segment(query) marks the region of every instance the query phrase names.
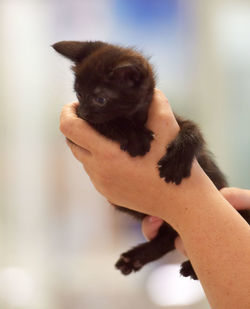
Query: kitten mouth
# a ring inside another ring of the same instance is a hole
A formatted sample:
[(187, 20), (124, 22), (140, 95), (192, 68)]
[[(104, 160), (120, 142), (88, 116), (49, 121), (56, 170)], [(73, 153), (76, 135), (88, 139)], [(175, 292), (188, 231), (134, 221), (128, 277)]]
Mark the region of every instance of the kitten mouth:
[(81, 114), (77, 113), (78, 118), (80, 118), (84, 120), (87, 120), (85, 116)]
[(90, 123), (93, 124), (101, 124), (107, 122), (103, 117), (95, 117), (91, 116), (93, 117), (87, 117), (83, 120), (85, 120)]
[(87, 115), (82, 114), (77, 116), (82, 119), (87, 121), (88, 119)]
[(77, 116), (82, 119), (85, 120), (89, 120), (87, 119), (88, 117), (87, 113), (82, 111), (83, 110), (80, 110), (79, 106), (76, 111)]
[(78, 111), (77, 114), (78, 117), (90, 123), (95, 124), (104, 123), (105, 121), (104, 117), (102, 117), (104, 116), (99, 114), (101, 113), (90, 113), (90, 114), (86, 112)]

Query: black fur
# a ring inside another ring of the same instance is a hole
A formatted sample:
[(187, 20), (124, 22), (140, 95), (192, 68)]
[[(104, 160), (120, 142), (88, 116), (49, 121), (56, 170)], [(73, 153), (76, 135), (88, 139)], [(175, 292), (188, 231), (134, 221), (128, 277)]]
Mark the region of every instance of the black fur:
[[(55, 50), (74, 62), (75, 82), (74, 87), (80, 104), (77, 112), (78, 116), (89, 122), (94, 128), (107, 137), (120, 143), (121, 149), (128, 152), (132, 156), (144, 156), (150, 149), (150, 144), (153, 139), (153, 133), (145, 127), (149, 108), (153, 95), (155, 84), (154, 75), (150, 64), (141, 54), (130, 48), (124, 48), (98, 41), (92, 42), (61, 41), (53, 45)], [(207, 150), (201, 133), (197, 125), (190, 121), (175, 115), (180, 127), (179, 135), (166, 147), (166, 153), (158, 163), (160, 177), (164, 178), (166, 182), (172, 182), (177, 185), (181, 183), (182, 179), (190, 176), (191, 165), (195, 156), (201, 166), (219, 190), (227, 185), (226, 179), (215, 163), (211, 155)], [(158, 235), (152, 240), (142, 244), (122, 254), (115, 266), (125, 275), (140, 269), (146, 264), (159, 258), (168, 252), (174, 249), (174, 241), (178, 234), (169, 224), (164, 223), (159, 230)], [(189, 276), (194, 279), (198, 279), (189, 260), (182, 264), (180, 273), (184, 276)], [(132, 215), (141, 221), (147, 215), (119, 206), (118, 209)], [(243, 217), (250, 223), (250, 211), (239, 211)]]

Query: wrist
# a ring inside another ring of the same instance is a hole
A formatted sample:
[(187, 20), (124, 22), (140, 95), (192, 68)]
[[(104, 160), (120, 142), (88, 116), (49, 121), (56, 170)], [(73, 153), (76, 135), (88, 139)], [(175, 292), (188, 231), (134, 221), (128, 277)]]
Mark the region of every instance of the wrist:
[[(214, 204), (215, 200), (222, 196), (221, 195), (212, 182), (205, 173), (200, 166), (196, 160), (195, 160), (192, 167), (191, 174), (189, 178), (185, 178), (180, 185), (171, 184), (173, 187), (170, 197), (169, 190), (166, 194), (164, 199), (165, 201), (164, 205), (168, 205), (160, 208), (160, 217), (166, 221), (170, 224), (180, 233), (188, 227), (192, 226), (192, 221), (199, 216), (207, 212), (206, 208), (207, 207), (211, 210), (210, 204)], [(206, 207), (204, 205), (206, 202)]]

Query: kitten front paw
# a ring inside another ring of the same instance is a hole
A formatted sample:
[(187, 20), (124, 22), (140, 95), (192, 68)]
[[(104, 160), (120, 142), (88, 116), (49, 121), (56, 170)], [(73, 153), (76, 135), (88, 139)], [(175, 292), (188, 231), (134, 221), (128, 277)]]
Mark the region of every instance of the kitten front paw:
[(158, 162), (158, 166), (161, 178), (164, 178), (167, 183), (172, 182), (178, 185), (180, 184), (183, 178), (189, 177), (191, 173), (191, 169), (193, 158), (192, 156), (186, 156), (186, 154), (181, 152), (176, 151), (174, 147), (169, 147), (167, 151), (167, 154)]
[(127, 253), (123, 253), (120, 258), (115, 265), (116, 268), (120, 270), (122, 274), (127, 275), (128, 275), (133, 271), (138, 271), (143, 265), (139, 259), (135, 258), (134, 258)]
[(129, 133), (127, 139), (122, 142), (120, 146), (120, 147), (123, 151), (127, 151), (132, 157), (139, 156), (143, 156), (148, 152), (150, 151), (151, 143), (151, 141), (155, 138), (152, 136), (154, 136), (153, 132), (145, 128), (141, 129), (136, 130), (138, 131), (133, 131)]

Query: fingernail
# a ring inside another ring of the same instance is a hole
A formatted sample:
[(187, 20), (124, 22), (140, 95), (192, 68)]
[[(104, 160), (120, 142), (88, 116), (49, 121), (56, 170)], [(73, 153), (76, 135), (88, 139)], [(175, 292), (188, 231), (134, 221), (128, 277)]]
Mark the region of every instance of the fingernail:
[(149, 218), (149, 222), (152, 223), (163, 221), (162, 219), (157, 217), (151, 216)]

